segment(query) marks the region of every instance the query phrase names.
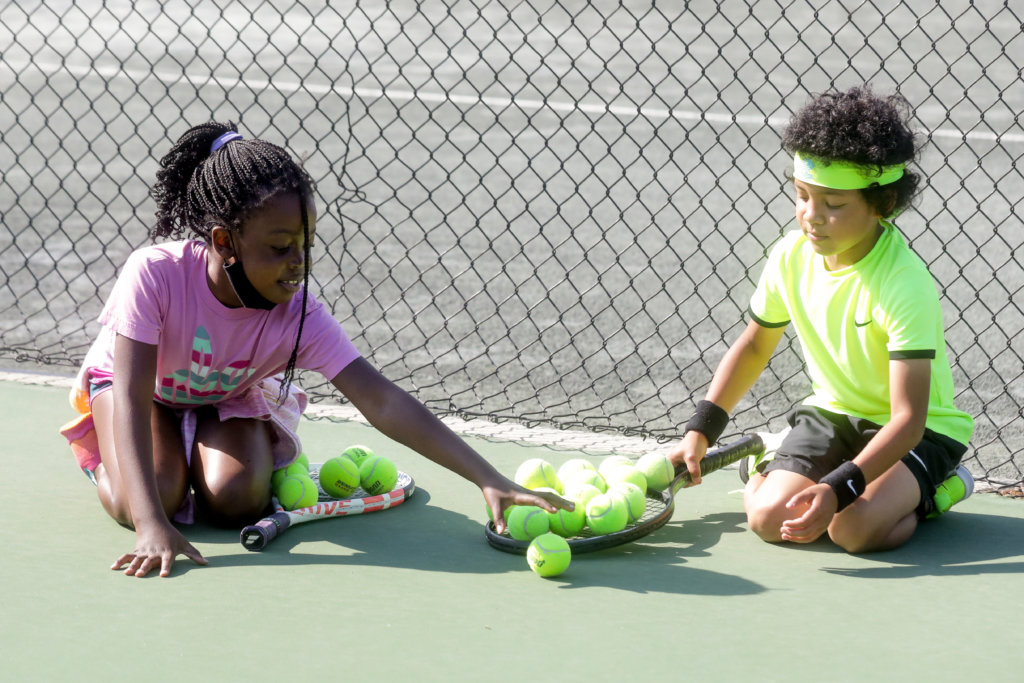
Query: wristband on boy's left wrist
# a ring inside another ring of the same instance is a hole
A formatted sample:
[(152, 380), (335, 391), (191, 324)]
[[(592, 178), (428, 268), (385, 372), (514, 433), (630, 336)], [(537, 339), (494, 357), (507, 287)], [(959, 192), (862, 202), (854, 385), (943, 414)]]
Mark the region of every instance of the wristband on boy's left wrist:
[(835, 493), (838, 501), (837, 513), (845, 508), (863, 494), (866, 487), (865, 477), (861, 469), (851, 461), (847, 461), (819, 480), (820, 483), (829, 485)]

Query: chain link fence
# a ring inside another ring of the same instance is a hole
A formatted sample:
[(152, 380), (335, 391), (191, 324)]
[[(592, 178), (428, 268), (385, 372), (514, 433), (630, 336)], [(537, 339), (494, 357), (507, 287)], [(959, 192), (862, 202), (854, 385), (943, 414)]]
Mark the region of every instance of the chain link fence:
[[(318, 184), (319, 210), (315, 288), (372, 363), (439, 413), (522, 424), (674, 439), (705, 389), (717, 361), (737, 333), (767, 247), (795, 224), (779, 135), (791, 112), (817, 92), (868, 82), (879, 92), (900, 91), (913, 104), (923, 149), (918, 165), (926, 181), (917, 209), (902, 215), (898, 224), (941, 288), (959, 405), (978, 420), (968, 464), (976, 476), (1016, 490), (1024, 478), (1021, 224), (1024, 87), (1022, 11), (1006, 1), (717, 3), (427, 1), (378, 3), (179, 1), (163, 2), (20, 2), (0, 5), (0, 270), (0, 358), (71, 368), (79, 363), (97, 330), (95, 319), (128, 252), (145, 243), (154, 208), (148, 194), (158, 159), (187, 127), (210, 119), (238, 121), (244, 135), (268, 138), (300, 156)], [(788, 336), (769, 369), (734, 414), (735, 431), (781, 427), (784, 411), (810, 391), (794, 339)], [(305, 376), (302, 383), (317, 401), (338, 401), (322, 378)]]

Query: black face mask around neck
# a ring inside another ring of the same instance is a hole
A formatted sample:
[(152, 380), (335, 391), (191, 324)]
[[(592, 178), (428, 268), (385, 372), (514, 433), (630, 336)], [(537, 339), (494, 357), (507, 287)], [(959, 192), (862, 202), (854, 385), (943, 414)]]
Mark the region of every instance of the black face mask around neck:
[(246, 275), (240, 259), (236, 256), (233, 264), (229, 265), (225, 263), (223, 267), (232, 288), (239, 299), (243, 307), (252, 309), (269, 310), (273, 309), (277, 304), (267, 299), (256, 290)]

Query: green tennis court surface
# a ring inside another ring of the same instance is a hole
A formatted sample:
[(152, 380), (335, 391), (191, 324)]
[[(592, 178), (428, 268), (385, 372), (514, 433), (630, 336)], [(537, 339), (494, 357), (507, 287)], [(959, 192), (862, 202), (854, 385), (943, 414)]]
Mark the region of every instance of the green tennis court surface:
[[(1024, 503), (978, 493), (939, 521), (926, 524), (906, 547), (886, 553), (852, 558), (824, 542), (802, 549), (766, 545), (747, 531), (735, 469), (711, 474), (701, 487), (681, 492), (673, 522), (639, 543), (576, 558), (566, 575), (546, 581), (531, 574), (522, 557), (499, 553), (485, 544), (483, 501), (476, 488), (360, 424), (306, 420), (299, 429), (311, 460), (320, 461), (352, 443), (364, 443), (390, 456), (416, 479), (418, 491), (406, 505), (379, 514), (318, 522), (294, 528), (260, 554), (243, 550), (236, 531), (197, 526), (185, 532), (211, 563), (202, 569), (181, 557), (170, 579), (131, 579), (107, 568), (118, 555), (131, 549), (135, 537), (108, 519), (55, 429), (72, 416), (62, 388), (0, 381), (4, 453), (0, 458), (8, 510), (2, 527), (0, 665), (5, 680), (48, 681), (276, 681), (388, 677), (416, 681), (607, 680), (652, 676), (691, 681), (1018, 680), (1019, 603), (1024, 587)], [(509, 475), (527, 457), (545, 457), (557, 464), (579, 453), (471, 439), (476, 448)]]

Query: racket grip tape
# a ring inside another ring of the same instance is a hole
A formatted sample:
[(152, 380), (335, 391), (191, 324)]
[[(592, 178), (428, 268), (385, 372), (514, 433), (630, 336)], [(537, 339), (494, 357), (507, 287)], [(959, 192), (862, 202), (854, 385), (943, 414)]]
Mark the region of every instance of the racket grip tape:
[(256, 524), (247, 526), (242, 530), (240, 536), (242, 545), (248, 550), (256, 552), (261, 551), (275, 538), (288, 528), (291, 520), (285, 512), (278, 512), (260, 520)]
[[(764, 451), (764, 444), (760, 436), (756, 434), (752, 434), (727, 445), (709, 452), (700, 463), (701, 476), (714, 472), (747, 456)], [(685, 467), (680, 467), (673, 483), (673, 491), (690, 482), (691, 478)]]

